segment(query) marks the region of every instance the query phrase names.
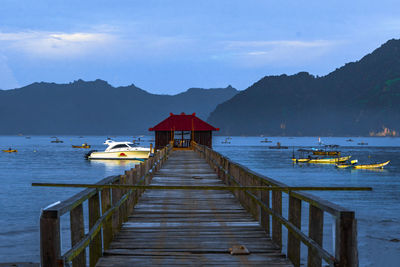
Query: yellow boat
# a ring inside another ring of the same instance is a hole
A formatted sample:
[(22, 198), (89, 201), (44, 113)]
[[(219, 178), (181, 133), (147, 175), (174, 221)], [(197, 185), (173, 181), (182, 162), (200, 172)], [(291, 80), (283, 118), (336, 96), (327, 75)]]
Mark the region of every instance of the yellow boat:
[(301, 159), (292, 158), (292, 161), (295, 163), (306, 163), (325, 164), (334, 164), (344, 162), (350, 159), (352, 157), (350, 156), (344, 156), (346, 157), (328, 158), (299, 158)]
[(355, 160), (351, 160), (351, 161), (346, 163), (342, 162), (343, 163), (337, 163), (336, 166), (338, 168), (345, 168), (354, 167), (356, 163), (357, 165), (358, 161), (356, 158)]
[(382, 163), (372, 164), (358, 165), (354, 165), (353, 168), (356, 169), (371, 169), (382, 168), (387, 165), (389, 164), (390, 160)]
[(334, 156), (340, 156), (340, 152), (338, 151), (313, 151), (313, 153), (312, 151), (313, 155), (319, 155)]
[(307, 162), (310, 163), (329, 164), (333, 164), (347, 161), (348, 160), (352, 157), (350, 156), (347, 156), (343, 157), (332, 158), (316, 159), (311, 159)]
[(14, 153), (18, 151), (15, 149), (9, 149), (7, 150), (2, 150), (3, 152), (10, 153)]
[(339, 168), (346, 168), (353, 167), (353, 165), (349, 164), (336, 164), (336, 167)]
[(311, 160), (310, 159), (304, 158), (305, 159), (300, 159), (292, 158), (292, 161), (295, 163), (307, 163)]
[(83, 148), (87, 149), (91, 147), (91, 146), (85, 143), (80, 146), (78, 146), (72, 145), (72, 148)]

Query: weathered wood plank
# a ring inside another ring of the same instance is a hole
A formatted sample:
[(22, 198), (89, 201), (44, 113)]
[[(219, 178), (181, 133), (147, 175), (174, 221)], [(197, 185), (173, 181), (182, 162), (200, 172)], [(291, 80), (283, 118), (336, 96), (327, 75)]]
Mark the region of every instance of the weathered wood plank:
[[(84, 236), (84, 226), (83, 205), (81, 204), (71, 210), (70, 214), (70, 218), (71, 246), (73, 246), (79, 242)], [(73, 267), (78, 266), (86, 266), (86, 256), (85, 251), (82, 251), (74, 260), (73, 258), (72, 265)]]
[[(97, 266), (204, 266), (256, 266), (260, 265), (277, 266), (293, 266), (280, 251), (280, 247), (274, 244), (255, 218), (258, 218), (256, 207), (243, 192), (236, 192), (251, 208), (253, 216), (246, 212), (231, 192), (214, 190), (207, 191), (193, 190), (147, 190), (143, 194), (119, 232), (114, 238), (108, 249), (98, 263)], [(218, 177), (213, 169), (193, 151), (174, 151), (161, 169), (155, 173), (153, 179), (148, 180), (153, 185), (222, 185), (224, 177)], [(232, 256), (229, 249), (235, 245), (245, 245), (251, 253), (250, 255)], [(138, 173), (147, 168), (144, 164), (136, 169)], [(225, 175), (220, 172), (220, 176)]]
[[(295, 267), (300, 267), (300, 241), (293, 233), (289, 232), (288, 235), (288, 244), (287, 253), (288, 257), (292, 262)], [(293, 225), (299, 229), (301, 228), (301, 200), (293, 197), (289, 194), (289, 220)]]
[[(109, 217), (106, 221), (103, 226), (103, 243), (104, 249), (108, 249), (109, 245), (111, 242), (113, 237), (112, 222), (112, 217)], [(101, 198), (102, 214), (103, 214), (108, 210), (111, 208), (111, 194), (110, 189), (103, 189), (101, 192)]]
[[(95, 266), (99, 258), (101, 257), (102, 253), (102, 243), (101, 232), (99, 232), (94, 238), (90, 244), (89, 247), (89, 256), (90, 254), (89, 260), (90, 258), (89, 265), (90, 267)], [(99, 196), (97, 192), (96, 194), (92, 196), (89, 200), (88, 209), (89, 207), (89, 229), (91, 229), (95, 224), (100, 217), (100, 207)]]
[[(309, 237), (313, 239), (316, 243), (322, 246), (323, 236), (323, 222), (324, 220), (323, 211), (317, 207), (310, 205), (309, 208)], [(322, 263), (322, 258), (310, 248), (308, 250), (308, 257), (307, 266), (310, 267), (321, 267)]]

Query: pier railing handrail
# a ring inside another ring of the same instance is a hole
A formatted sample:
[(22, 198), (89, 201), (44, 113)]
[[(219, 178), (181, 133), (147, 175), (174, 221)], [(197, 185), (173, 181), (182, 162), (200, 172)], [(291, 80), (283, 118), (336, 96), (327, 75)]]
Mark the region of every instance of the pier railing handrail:
[[(72, 266), (86, 266), (86, 259), (85, 248), (89, 245), (89, 266), (94, 266), (102, 254), (104, 249), (108, 248), (113, 236), (119, 229), (122, 223), (127, 220), (130, 211), (137, 202), (144, 189), (94, 188), (88, 188), (63, 201), (47, 207), (42, 210), (40, 218), (40, 236), (41, 266), (68, 266), (72, 260)], [(122, 184), (149, 185), (154, 172), (159, 169), (166, 159), (172, 148), (171, 143), (168, 146), (158, 151), (151, 157), (128, 171), (125, 171), (125, 175), (111, 176), (100, 181), (95, 185)], [(61, 254), (60, 216), (70, 212), (70, 217), (71, 249), (62, 255)], [(89, 231), (85, 234), (84, 224), (83, 204), (88, 199), (89, 217)]]
[[(338, 266), (342, 267), (347, 266), (358, 266), (357, 236), (356, 221), (354, 212), (333, 203), (307, 193), (291, 191), (271, 191), (271, 198), (272, 202), (270, 207), (270, 196), (268, 191), (257, 192), (253, 190), (246, 190), (242, 191), (233, 191), (243, 206), (258, 220), (268, 234), (272, 233), (272, 239), (277, 246), (282, 248), (282, 225), (288, 229), (287, 256), (295, 266), (300, 266), (300, 242), (304, 243), (308, 248), (308, 254), (307, 267), (322, 266), (322, 258), (331, 266)], [(192, 146), (203, 156), (216, 171), (221, 180), (228, 185), (234, 184), (238, 186), (269, 186), (288, 187), (288, 185), (275, 180), (255, 172), (235, 162), (215, 151), (205, 146), (199, 145), (193, 142)], [(323, 231), (323, 225), (324, 211), (334, 216), (336, 220), (335, 243), (335, 255), (332, 255), (322, 247)], [(301, 211), (302, 201), (308, 202), (310, 211), (308, 220), (309, 229), (308, 237), (301, 229)], [(282, 216), (282, 192), (287, 193), (289, 197), (288, 220)], [(272, 231), (270, 228), (270, 215), (272, 218)]]

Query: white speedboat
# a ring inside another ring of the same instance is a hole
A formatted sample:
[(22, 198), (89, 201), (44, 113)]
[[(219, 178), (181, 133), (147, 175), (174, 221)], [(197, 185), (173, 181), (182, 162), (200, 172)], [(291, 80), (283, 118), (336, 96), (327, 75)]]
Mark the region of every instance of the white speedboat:
[(87, 159), (94, 160), (98, 159), (101, 160), (140, 160), (147, 159), (150, 155), (150, 148), (140, 147), (136, 145), (131, 142), (118, 142), (108, 139), (103, 143), (108, 146), (104, 152), (90, 151), (86, 156)]

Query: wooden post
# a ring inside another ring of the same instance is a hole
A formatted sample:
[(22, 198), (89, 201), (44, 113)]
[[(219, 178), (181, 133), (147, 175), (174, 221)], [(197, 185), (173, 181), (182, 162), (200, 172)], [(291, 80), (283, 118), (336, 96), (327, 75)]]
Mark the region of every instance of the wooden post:
[[(128, 213), (130, 214), (132, 211), (134, 203), (134, 192), (132, 189), (132, 192), (129, 197), (128, 200)], [(128, 171), (128, 175), (127, 184), (133, 185), (134, 184), (134, 180), (133, 173), (134, 173), (133, 169), (132, 169)]]
[[(142, 164), (137, 164), (139, 165), (135, 165), (135, 167), (137, 175), (137, 182), (139, 182), (142, 177)], [(142, 189), (138, 189), (137, 192), (138, 193), (137, 197), (139, 198), (142, 192)]]
[[(108, 249), (113, 237), (112, 224), (112, 219), (110, 216), (105, 222), (103, 226), (103, 244), (104, 250)], [(103, 214), (108, 211), (111, 207), (111, 196), (110, 189), (104, 188), (101, 192), (101, 196), (102, 214)]]
[[(260, 222), (261, 208), (258, 204), (253, 198), (252, 200), (252, 204), (254, 208), (255, 218), (256, 220)], [(257, 186), (261, 186), (263, 185), (260, 180), (256, 179), (253, 175), (250, 175), (250, 177), (252, 181), (252, 185)], [(259, 199), (261, 199), (261, 191), (257, 190), (255, 191), (253, 191), (255, 196)]]
[[(282, 249), (282, 227), (281, 223), (277, 219), (273, 217), (272, 220), (272, 239), (278, 247), (280, 249)], [(282, 192), (278, 191), (272, 191), (272, 208), (277, 214), (282, 215)]]
[[(310, 204), (309, 207), (309, 237), (312, 239), (322, 247), (323, 235), (323, 223), (324, 219), (323, 212), (321, 209)], [(313, 252), (311, 248), (309, 248), (308, 251), (308, 267), (321, 267), (322, 263), (322, 259), (318, 254)]]
[[(260, 223), (267, 235), (270, 236), (270, 217), (268, 213), (263, 209), (261, 209), (260, 216)], [(270, 207), (270, 195), (269, 191), (261, 191), (261, 201), (268, 207)], [(264, 186), (266, 186), (266, 184), (261, 184)]]
[(41, 266), (45, 267), (50, 266), (59, 266), (58, 260), (60, 256), (60, 224), (59, 215), (57, 210), (43, 210), (41, 214), (40, 221), (40, 246)]
[[(96, 264), (98, 260), (102, 255), (102, 253), (101, 230), (93, 239), (89, 246), (89, 265), (90, 267), (94, 267)], [(100, 210), (99, 195), (97, 192), (96, 194), (92, 196), (89, 200), (89, 205), (88, 203), (89, 211), (89, 229), (91, 229), (95, 224), (100, 217)]]
[[(112, 215), (112, 222), (113, 236), (115, 236), (119, 229), (119, 209), (116, 209)], [(120, 190), (116, 188), (112, 188), (111, 193), (112, 191), (112, 204), (113, 206), (119, 201), (120, 197)], [(111, 184), (118, 184), (119, 182), (120, 181), (115, 181)]]
[(155, 154), (153, 149), (153, 145), (154, 144), (150, 143), (150, 153), (151, 153)]
[[(121, 205), (122, 213), (122, 220), (123, 222), (127, 221), (128, 213), (128, 202), (126, 201)], [(127, 173), (125, 170), (125, 175), (121, 175), (122, 184), (126, 185), (127, 183), (128, 175), (127, 177)], [(123, 195), (125, 195), (128, 191), (130, 189), (123, 189), (122, 194)]]
[[(132, 208), (136, 205), (138, 198), (138, 191), (139, 190), (135, 189), (133, 191), (133, 199)], [(132, 184), (136, 184), (138, 180), (137, 170), (136, 169), (132, 169), (132, 173), (133, 177), (132, 180)]]
[[(289, 231), (288, 234), (288, 242), (287, 253), (288, 257), (292, 262), (295, 267), (300, 267), (300, 241), (294, 234)], [(293, 195), (289, 194), (289, 220), (293, 225), (299, 229), (301, 229), (301, 200), (292, 196)]]
[[(80, 204), (70, 211), (70, 224), (71, 242), (71, 246), (73, 246), (79, 242), (84, 236), (85, 234), (84, 227), (84, 223), (83, 208), (82, 204)], [(86, 266), (86, 254), (84, 249), (81, 253), (72, 260), (72, 265), (73, 267)]]
[(335, 258), (339, 260), (338, 267), (358, 267), (358, 260), (357, 237), (357, 228), (355, 216), (353, 211), (342, 211), (336, 219), (336, 227), (335, 250)]

